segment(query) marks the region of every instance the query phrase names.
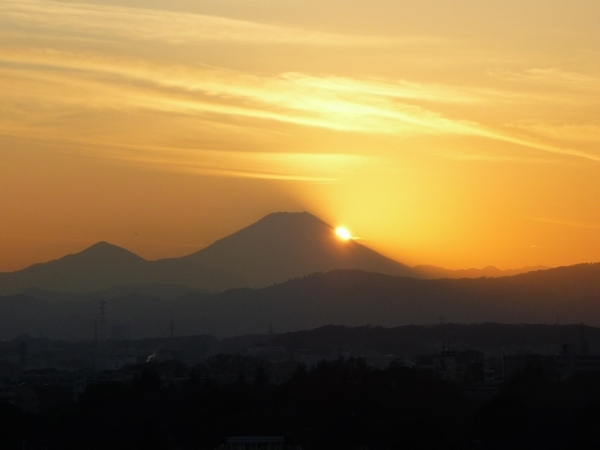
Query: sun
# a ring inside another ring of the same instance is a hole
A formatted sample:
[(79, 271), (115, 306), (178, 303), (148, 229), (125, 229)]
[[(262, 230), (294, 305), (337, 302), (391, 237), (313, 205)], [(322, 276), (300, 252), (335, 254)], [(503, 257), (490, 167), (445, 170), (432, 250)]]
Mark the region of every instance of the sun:
[(351, 234), (349, 230), (343, 227), (337, 227), (335, 230), (335, 235), (336, 233), (337, 237), (344, 241), (351, 239)]

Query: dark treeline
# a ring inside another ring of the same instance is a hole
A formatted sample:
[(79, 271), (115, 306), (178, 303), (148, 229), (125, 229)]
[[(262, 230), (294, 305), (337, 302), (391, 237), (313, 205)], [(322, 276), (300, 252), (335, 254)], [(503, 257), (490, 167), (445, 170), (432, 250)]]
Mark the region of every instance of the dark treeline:
[(583, 333), (592, 352), (600, 354), (600, 328), (574, 324), (570, 325), (524, 324), (501, 324), (497, 323), (465, 324), (446, 323), (429, 326), (410, 325), (390, 328), (378, 326), (347, 327), (330, 325), (314, 329), (279, 334), (272, 337), (266, 336), (262, 339), (270, 345), (286, 347), (291, 351), (302, 349), (323, 353), (341, 346), (345, 349), (372, 349), (384, 354), (389, 354), (413, 356), (424, 353), (440, 351), (442, 342), (454, 349), (463, 350), (467, 349), (481, 351), (489, 355), (510, 354), (527, 351), (534, 353), (557, 353), (563, 344), (579, 343)]
[(600, 442), (600, 375), (576, 377), (562, 382), (550, 381), (539, 371), (528, 369), (503, 384), (492, 400), (482, 403), (456, 385), (446, 384), (432, 374), (392, 365), (386, 370), (373, 369), (357, 358), (321, 363), (309, 371), (300, 365), (289, 382), (279, 385), (271, 384), (266, 366), (257, 365), (248, 374), (241, 371), (236, 382), (226, 384), (192, 371), (181, 386), (160, 380), (158, 365), (147, 364), (131, 384), (113, 382), (91, 385), (76, 403), (62, 404), (33, 415), (24, 413), (12, 405), (0, 403), (0, 449), (216, 449), (225, 442), (227, 436), (270, 435), (283, 436), (288, 448), (319, 449), (442, 449), (599, 448)]

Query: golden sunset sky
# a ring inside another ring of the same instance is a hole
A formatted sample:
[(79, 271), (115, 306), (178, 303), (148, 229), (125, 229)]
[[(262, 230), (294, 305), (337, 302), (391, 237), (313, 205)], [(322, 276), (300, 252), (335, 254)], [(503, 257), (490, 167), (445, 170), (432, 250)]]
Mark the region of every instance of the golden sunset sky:
[(504, 269), (532, 265), (555, 266), (600, 260), (600, 2), (596, 0), (453, 0), (264, 0), (76, 1), (0, 0), (0, 271), (10, 271), (79, 251), (102, 239), (151, 259), (189, 254), (275, 211), (309, 211), (334, 226), (345, 225), (364, 244), (408, 265), (431, 264), (452, 268), (482, 267), (490, 264)]

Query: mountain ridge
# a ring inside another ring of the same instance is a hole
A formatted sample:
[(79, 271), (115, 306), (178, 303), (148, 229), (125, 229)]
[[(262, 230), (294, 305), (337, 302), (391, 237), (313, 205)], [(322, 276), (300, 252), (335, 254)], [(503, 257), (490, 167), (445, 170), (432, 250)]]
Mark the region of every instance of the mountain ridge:
[(77, 253), (67, 255), (48, 262), (35, 264), (19, 271), (0, 273), (0, 294), (6, 295), (19, 293), (31, 289), (67, 293), (79, 293), (101, 291), (124, 286), (153, 285), (182, 285), (202, 289), (217, 291), (246, 285), (246, 282), (233, 275), (221, 270), (207, 267), (197, 262), (182, 265), (178, 258), (149, 261), (121, 247), (104, 242), (99, 242)]
[[(449, 278), (469, 278), (505, 276), (522, 273), (524, 269), (502, 271), (492, 267), (454, 271), (433, 266), (417, 266), (413, 268), (384, 256), (354, 240), (341, 240), (335, 235), (334, 228), (314, 215), (305, 212), (278, 212), (272, 213), (194, 253), (181, 257), (149, 261), (121, 247), (102, 241), (74, 254), (70, 254), (49, 262), (35, 264), (19, 271), (0, 273), (0, 295), (14, 294), (31, 289), (46, 291), (71, 293), (98, 292), (126, 286), (137, 286), (136, 292), (152, 293), (149, 287), (143, 289), (139, 286), (167, 285), (221, 292), (231, 288), (248, 287), (260, 288), (318, 272), (327, 272), (338, 269), (354, 269), (391, 275), (426, 279)], [(531, 269), (544, 269), (538, 266)]]
[[(210, 334), (218, 337), (266, 333), (272, 327), (277, 333), (310, 329), (326, 325), (397, 327), (407, 325), (434, 325), (442, 322), (470, 324), (491, 322), (514, 324), (573, 324), (600, 325), (600, 263), (568, 266), (509, 277), (491, 278), (426, 280), (353, 270), (338, 270), (325, 273), (316, 273), (263, 288), (237, 288), (218, 293), (193, 292), (171, 299), (152, 297), (134, 292), (107, 300), (106, 309), (109, 324), (129, 324), (134, 337), (152, 337), (165, 335), (172, 320), (179, 335)], [(41, 334), (48, 337), (74, 339), (92, 335), (93, 324), (99, 313), (98, 297), (78, 301), (47, 301), (19, 294), (12, 296), (0, 296), (0, 338), (12, 338), (20, 333)]]
[(344, 242), (336, 238), (332, 227), (308, 212), (295, 213), (278, 212), (272, 213), (232, 234), (218, 240), (206, 248), (186, 256), (148, 261), (123, 248), (101, 241), (77, 253), (44, 263), (35, 264), (22, 270), (9, 273), (0, 273), (0, 294), (13, 294), (32, 288), (70, 293), (100, 291), (119, 286), (149, 284), (183, 285), (196, 289), (219, 291), (239, 287), (261, 287), (311, 273), (339, 268), (353, 268), (399, 275), (418, 276), (409, 267), (377, 253), (352, 240)]
[(551, 269), (551, 267), (539, 265), (533, 266), (526, 266), (515, 269), (507, 269), (503, 270), (491, 265), (489, 265), (480, 269), (476, 268), (460, 269), (448, 269), (432, 265), (417, 265), (412, 268), (424, 278), (432, 279), (443, 278), (469, 278), (490, 277), (494, 278), (498, 277), (511, 276), (535, 271)]

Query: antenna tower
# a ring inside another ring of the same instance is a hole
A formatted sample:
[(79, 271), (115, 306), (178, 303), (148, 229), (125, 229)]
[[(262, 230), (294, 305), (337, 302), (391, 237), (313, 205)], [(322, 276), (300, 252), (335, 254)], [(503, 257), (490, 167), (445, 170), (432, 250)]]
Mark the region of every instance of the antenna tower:
[(107, 338), (106, 333), (106, 301), (104, 300), (100, 300), (100, 321), (98, 329), (98, 339), (100, 343), (103, 343), (106, 339)]

